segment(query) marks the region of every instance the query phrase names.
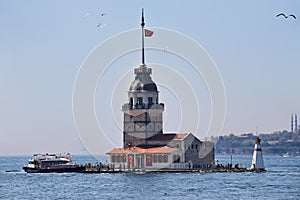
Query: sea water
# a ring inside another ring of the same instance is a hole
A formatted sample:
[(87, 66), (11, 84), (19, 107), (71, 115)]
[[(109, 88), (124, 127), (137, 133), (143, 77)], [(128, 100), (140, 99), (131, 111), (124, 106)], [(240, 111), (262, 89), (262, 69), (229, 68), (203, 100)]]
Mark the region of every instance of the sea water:
[[(300, 157), (263, 156), (267, 172), (259, 173), (252, 173), (248, 172), (238, 173), (160, 173), (140, 174), (128, 173), (106, 174), (82, 174), (78, 173), (48, 174), (30, 174), (23, 172), (22, 166), (26, 164), (31, 156), (0, 156), (0, 199), (123, 199), (220, 199), (300, 199)], [(239, 166), (250, 167), (252, 156), (232, 156), (232, 164), (240, 163)], [(91, 156), (74, 155), (72, 160), (77, 163), (98, 162), (100, 161)], [(216, 161), (220, 164), (226, 164), (231, 161), (231, 157), (227, 155), (216, 155)], [(106, 157), (100, 156), (101, 162), (105, 163)]]

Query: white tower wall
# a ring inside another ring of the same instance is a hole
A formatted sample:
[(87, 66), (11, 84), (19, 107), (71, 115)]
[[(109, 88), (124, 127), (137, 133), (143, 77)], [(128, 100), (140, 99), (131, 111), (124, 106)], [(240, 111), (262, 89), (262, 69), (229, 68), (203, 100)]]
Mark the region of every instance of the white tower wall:
[(260, 146), (260, 140), (258, 136), (256, 139), (254, 150), (252, 161), (251, 169), (263, 169), (263, 170), (265, 169), (264, 164), (262, 152), (262, 150)]

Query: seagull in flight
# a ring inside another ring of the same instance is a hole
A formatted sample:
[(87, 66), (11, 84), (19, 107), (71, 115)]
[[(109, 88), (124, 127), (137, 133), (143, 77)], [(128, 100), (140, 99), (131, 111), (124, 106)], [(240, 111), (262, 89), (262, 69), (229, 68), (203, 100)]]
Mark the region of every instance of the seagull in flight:
[(290, 17), (294, 17), (292, 18), (296, 19), (296, 16), (292, 14), (288, 15), (283, 14), (285, 13), (281, 13), (277, 15), (276, 16), (276, 17), (283, 16), (286, 18)]
[(105, 24), (99, 23), (97, 26), (97, 27), (102, 28), (106, 25)]
[(87, 13), (83, 15), (83, 18), (85, 18), (91, 14), (89, 13)]

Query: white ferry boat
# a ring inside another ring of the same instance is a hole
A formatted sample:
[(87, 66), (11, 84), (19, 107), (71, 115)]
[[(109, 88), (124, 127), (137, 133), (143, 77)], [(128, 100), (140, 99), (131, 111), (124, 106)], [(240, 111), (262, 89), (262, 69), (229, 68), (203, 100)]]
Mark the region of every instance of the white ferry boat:
[(73, 164), (71, 158), (71, 154), (69, 153), (65, 154), (50, 154), (46, 153), (44, 154), (34, 154), (32, 159), (29, 159), (29, 163), (25, 166), (23, 168), (24, 171), (28, 173), (57, 173), (76, 172), (84, 172), (85, 170), (85, 166), (77, 164)]

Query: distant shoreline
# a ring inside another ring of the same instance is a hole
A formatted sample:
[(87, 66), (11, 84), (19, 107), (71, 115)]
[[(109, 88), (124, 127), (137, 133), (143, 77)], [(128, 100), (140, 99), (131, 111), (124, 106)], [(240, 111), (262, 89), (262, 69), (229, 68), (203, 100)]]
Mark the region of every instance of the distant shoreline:
[[(300, 156), (300, 130), (296, 132), (289, 132), (285, 130), (267, 134), (260, 134), (262, 151), (264, 155), (277, 155), (282, 156), (288, 154), (288, 156)], [(252, 155), (253, 151), (254, 144), (256, 136), (252, 133), (239, 135), (231, 134), (226, 136), (212, 137), (209, 139), (215, 142), (215, 153), (222, 155), (229, 155), (233, 154), (240, 155)]]

